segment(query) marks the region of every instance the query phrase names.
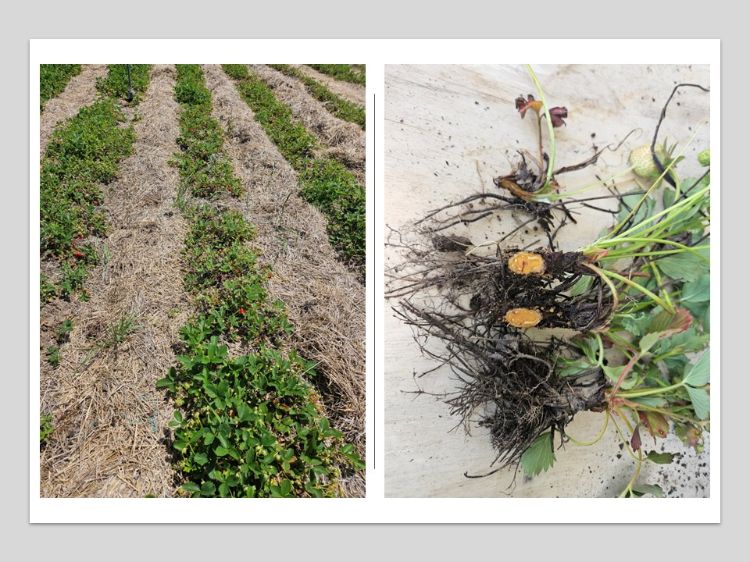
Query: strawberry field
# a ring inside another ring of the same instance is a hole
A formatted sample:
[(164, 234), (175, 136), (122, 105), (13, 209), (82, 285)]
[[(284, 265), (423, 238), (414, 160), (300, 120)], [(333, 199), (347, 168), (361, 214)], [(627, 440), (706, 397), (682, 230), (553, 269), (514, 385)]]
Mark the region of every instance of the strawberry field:
[(364, 180), (364, 67), (355, 65), (41, 65), (40, 303), (41, 373), (40, 404), (41, 495), (47, 497), (355, 497), (364, 496), (364, 281), (365, 203)]

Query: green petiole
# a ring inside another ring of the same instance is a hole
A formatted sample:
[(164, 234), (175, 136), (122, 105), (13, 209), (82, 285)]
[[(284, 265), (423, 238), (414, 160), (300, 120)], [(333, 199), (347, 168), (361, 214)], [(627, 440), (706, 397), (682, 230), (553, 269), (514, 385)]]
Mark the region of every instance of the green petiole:
[(613, 278), (637, 290), (647, 296), (660, 306), (671, 313), (675, 313), (674, 308), (671, 304), (666, 302), (654, 293), (641, 285), (624, 276), (612, 271), (601, 269), (598, 270), (604, 275)]
[(530, 64), (527, 64), (527, 70), (535, 85), (544, 111), (548, 132), (550, 144), (550, 156), (548, 164), (546, 177), (547, 177), (546, 183), (543, 189), (547, 188), (551, 182), (556, 158), (556, 142), (553, 125), (542, 87), (534, 71)]

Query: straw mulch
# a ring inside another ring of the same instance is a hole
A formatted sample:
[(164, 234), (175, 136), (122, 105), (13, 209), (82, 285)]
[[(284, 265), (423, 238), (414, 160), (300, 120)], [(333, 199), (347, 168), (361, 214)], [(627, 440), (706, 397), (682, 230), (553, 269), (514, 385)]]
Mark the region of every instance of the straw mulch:
[(47, 497), (116, 497), (171, 496), (174, 491), (174, 476), (164, 439), (173, 409), (154, 386), (176, 360), (171, 346), (178, 340), (178, 330), (185, 322), (190, 308), (182, 286), (181, 253), (186, 226), (179, 212), (172, 209), (179, 181), (176, 171), (167, 163), (177, 149), (174, 141), (178, 135), (177, 105), (173, 98), (175, 74), (173, 67), (154, 66), (150, 87), (143, 102), (132, 112), (140, 117), (133, 122), (137, 136), (133, 154), (122, 164), (118, 180), (105, 189), (105, 207), (111, 232), (100, 244), (103, 263), (92, 271), (86, 284), (92, 300), (69, 305), (53, 303), (42, 311), (42, 346), (48, 345), (55, 326), (67, 317), (73, 319), (74, 327), (69, 342), (61, 346), (61, 363), (55, 370), (42, 358), (41, 387), (41, 411), (53, 414), (55, 431), (41, 455), (41, 495)]

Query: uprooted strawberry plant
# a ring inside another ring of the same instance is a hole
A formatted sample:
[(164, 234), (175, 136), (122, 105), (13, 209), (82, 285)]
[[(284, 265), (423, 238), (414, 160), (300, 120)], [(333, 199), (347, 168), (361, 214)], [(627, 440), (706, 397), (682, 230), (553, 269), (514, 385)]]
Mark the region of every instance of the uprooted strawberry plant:
[(287, 346), (286, 337), (293, 329), (286, 316), (283, 303), (271, 300), (264, 285), (271, 271), (258, 265), (256, 253), (250, 247), (254, 234), (253, 227), (221, 197), (236, 197), (243, 190), (223, 150), (223, 132), (211, 113), (211, 96), (199, 65), (178, 65), (175, 95), (181, 106), (179, 152), (175, 160), (181, 179), (180, 207), (191, 225), (185, 244), (185, 287), (192, 296), (196, 312), (181, 331), (179, 363), (157, 385), (168, 390), (177, 408), (172, 421), (174, 460), (183, 494), (197, 497), (320, 497), (341, 495), (341, 476), (364, 467), (353, 446), (344, 442), (341, 433), (330, 426), (317, 393), (307, 381), (315, 378), (315, 366)]
[[(583, 162), (557, 167), (555, 129), (566, 124), (567, 108), (550, 106), (532, 69), (528, 67), (538, 95), (520, 96), (515, 108), (538, 127), (538, 153), (521, 149), (515, 168), (494, 180), (496, 190), (478, 193), (432, 211), (416, 223), (415, 237), (399, 233), (391, 243), (402, 250), (406, 260), (392, 271), (388, 297), (399, 300), (394, 309), (402, 320), (415, 328), (415, 338), (423, 353), (451, 369), (459, 385), (446, 401), (468, 429), (475, 424), (488, 429), (496, 455), (491, 474), (507, 466), (521, 467), (531, 477), (554, 466), (557, 444), (595, 445), (612, 424), (636, 467), (621, 496), (661, 495), (659, 487), (639, 480), (643, 462), (670, 463), (674, 455), (657, 451), (655, 442), (673, 432), (687, 445), (702, 451), (703, 433), (709, 430), (709, 323), (710, 155), (707, 149), (698, 158), (705, 171), (699, 178), (681, 178), (677, 169), (686, 146), (659, 144), (659, 130), (675, 92), (681, 88), (708, 91), (695, 84), (677, 84), (664, 106), (651, 143), (630, 153), (630, 170), (635, 188), (625, 193), (607, 183), (608, 195), (586, 196), (587, 187), (566, 193), (560, 176), (593, 165), (604, 150), (618, 150), (621, 144), (600, 149)], [(560, 251), (556, 238), (562, 228), (576, 228), (575, 210), (583, 208), (613, 214), (613, 225), (587, 246), (571, 251)], [(526, 217), (516, 229), (501, 238), (477, 244), (452, 230), (507, 212)], [(565, 428), (579, 411), (604, 412), (602, 429), (590, 443), (577, 440)], [(512, 234), (532, 223), (545, 233), (548, 245), (530, 250), (505, 243)], [(431, 338), (444, 342), (440, 348), (428, 344)]]

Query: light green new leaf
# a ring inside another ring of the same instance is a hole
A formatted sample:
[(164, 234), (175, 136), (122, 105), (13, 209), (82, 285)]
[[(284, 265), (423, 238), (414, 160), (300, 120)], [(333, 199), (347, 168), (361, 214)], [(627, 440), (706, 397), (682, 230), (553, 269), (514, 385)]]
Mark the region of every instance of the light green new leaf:
[(521, 463), (525, 473), (529, 476), (535, 476), (542, 472), (551, 468), (555, 461), (555, 457), (552, 440), (552, 434), (549, 432), (545, 432), (535, 439), (531, 446), (525, 451), (521, 457)]
[(694, 387), (701, 387), (708, 384), (710, 376), (710, 350), (707, 350), (689, 370), (683, 380), (684, 384)]
[(635, 337), (636, 337), (642, 334), (645, 328), (642, 324), (643, 324), (642, 319), (639, 323), (635, 316), (622, 314), (619, 318), (619, 322), (624, 330), (628, 333)]
[(709, 340), (708, 334), (698, 332), (696, 323), (686, 331), (665, 339), (654, 349), (653, 353), (657, 355), (669, 352), (675, 352), (690, 353), (702, 351), (706, 348)]
[(659, 332), (653, 332), (647, 334), (641, 338), (639, 346), (642, 354), (647, 353), (657, 342), (660, 339), (661, 335)]
[(563, 377), (577, 376), (583, 372), (589, 371), (596, 366), (591, 363), (586, 359), (581, 359), (573, 361), (560, 361), (559, 368), (557, 371), (558, 376)]
[[(606, 366), (602, 367), (603, 370), (607, 377), (611, 380), (613, 384), (616, 384), (625, 366), (623, 364), (622, 366), (612, 367)], [(637, 378), (634, 376), (632, 371), (629, 376), (625, 378), (625, 379), (620, 386), (621, 389), (628, 390), (632, 388), (635, 384), (637, 382)]]
[[(622, 208), (617, 217), (617, 221), (622, 221), (628, 216), (629, 216), (633, 208), (640, 202), (643, 197), (643, 193), (639, 190), (638, 191), (625, 194), (621, 197), (622, 204)], [(633, 218), (633, 224), (637, 224), (639, 223), (651, 214), (655, 204), (655, 201), (650, 195), (638, 209)]]
[(696, 416), (703, 421), (709, 417), (710, 403), (708, 392), (702, 388), (696, 388), (686, 385), (685, 387), (690, 397)]
[(668, 208), (672, 206), (675, 200), (676, 193), (674, 188), (668, 187), (664, 189), (662, 198), (664, 209)]
[(592, 365), (596, 365), (598, 356), (599, 348), (597, 340), (593, 336), (588, 338), (578, 338), (575, 342), (581, 350)]
[(570, 288), (569, 293), (571, 296), (575, 296), (583, 294), (587, 292), (590, 288), (593, 282), (593, 277), (584, 275)]

